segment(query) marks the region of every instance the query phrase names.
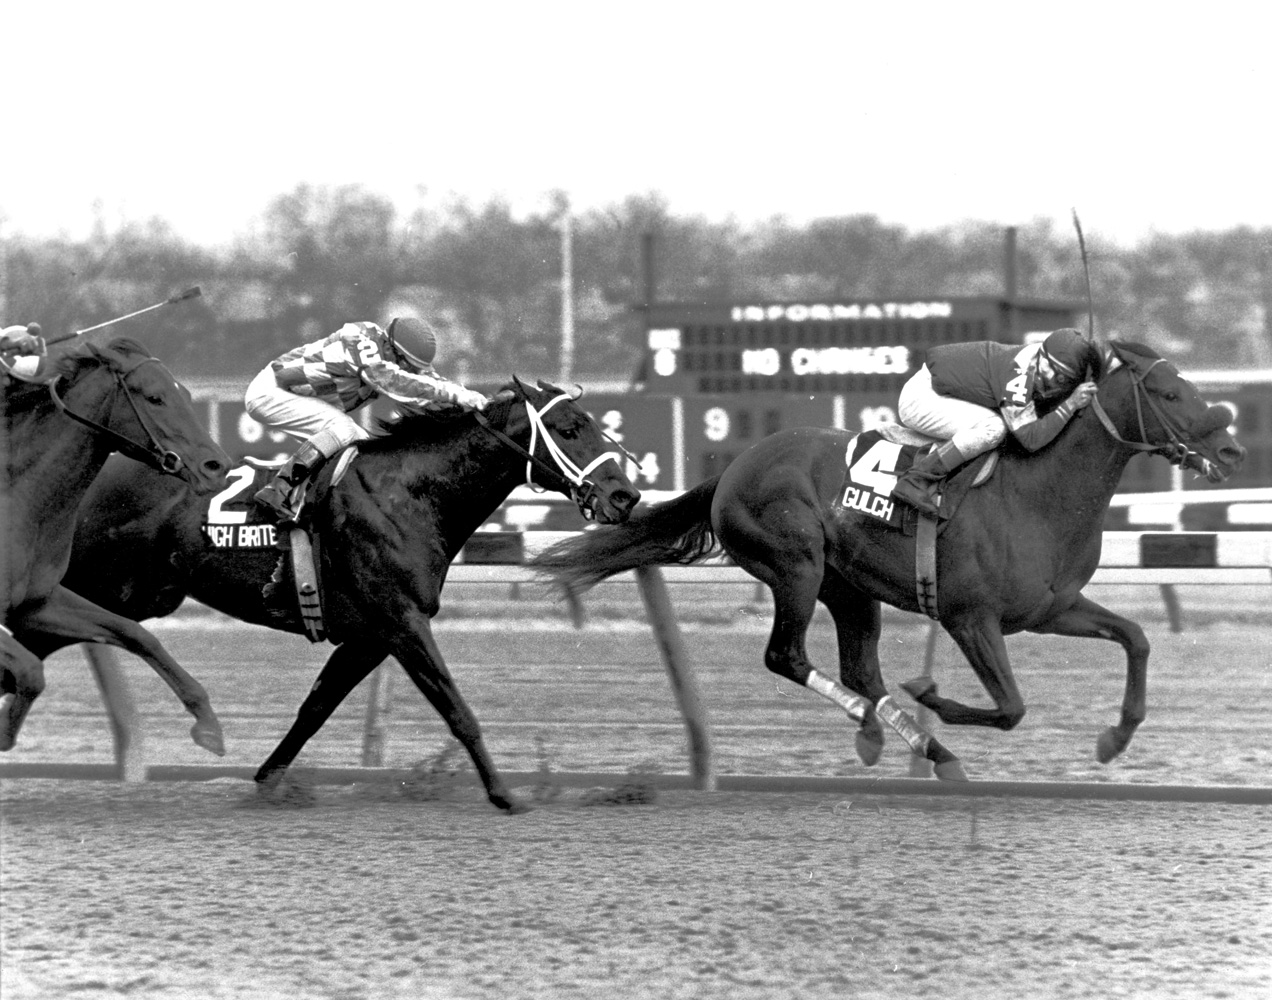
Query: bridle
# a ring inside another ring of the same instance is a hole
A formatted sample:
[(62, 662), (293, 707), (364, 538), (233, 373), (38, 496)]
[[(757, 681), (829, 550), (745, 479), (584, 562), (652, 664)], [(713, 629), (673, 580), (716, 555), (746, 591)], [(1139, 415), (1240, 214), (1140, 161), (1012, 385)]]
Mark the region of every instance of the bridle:
[(128, 457), (146, 464), (166, 474), (174, 475), (180, 472), (184, 465), (183, 459), (176, 452), (163, 448), (156, 433), (126, 382), (126, 376), (144, 365), (154, 363), (164, 367), (158, 358), (148, 357), (122, 370), (105, 355), (95, 349), (93, 353), (105, 364), (128, 402), (148, 439), (145, 444), (140, 444), (104, 425), (71, 410), (59, 394), (58, 385), (66, 376), (58, 375), (48, 385), (50, 396), (60, 411), (68, 417), (86, 426), (109, 441), (115, 450)]
[[(591, 520), (595, 517), (598, 487), (588, 476), (594, 469), (611, 459), (621, 468), (621, 451), (607, 451), (594, 458), (585, 467), (579, 467), (564, 451), (551, 434), (543, 418), (552, 407), (565, 400), (574, 399), (568, 392), (561, 392), (537, 410), (523, 391), (519, 398), (524, 405), (531, 428), (529, 448), (525, 448), (502, 431), (492, 426), (482, 413), (476, 411), (475, 416), (479, 424), (508, 447), (526, 459), (526, 484), (537, 491), (545, 488), (533, 480), (536, 471), (552, 484), (549, 488), (565, 493), (575, 502), (585, 519)], [(540, 437), (555, 468), (535, 455)]]
[[(1098, 395), (1092, 397), (1091, 406), (1102, 426), (1115, 441), (1135, 451), (1164, 455), (1173, 465), (1181, 465), (1190, 457), (1196, 457), (1205, 467), (1210, 464), (1208, 459), (1188, 446), (1179, 424), (1167, 415), (1144, 385), (1147, 376), (1156, 365), (1162, 363), (1165, 359), (1155, 358), (1142, 372), (1120, 355), (1115, 353), (1116, 357), (1127, 370), (1132, 380), (1132, 391), (1135, 404), (1139, 441), (1127, 440), (1121, 436), (1101, 404)], [(1148, 442), (1144, 414), (1145, 403), (1169, 439), (1166, 443), (1154, 445)]]

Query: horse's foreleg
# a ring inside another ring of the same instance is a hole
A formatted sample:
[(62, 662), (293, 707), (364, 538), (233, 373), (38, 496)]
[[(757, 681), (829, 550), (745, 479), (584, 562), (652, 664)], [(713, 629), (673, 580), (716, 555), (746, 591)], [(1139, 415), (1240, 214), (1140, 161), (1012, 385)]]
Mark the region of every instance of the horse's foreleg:
[(301, 706), (291, 727), (275, 749), (257, 771), (254, 778), (261, 793), (268, 793), (278, 785), (287, 769), (307, 742), (321, 727), (352, 690), (387, 657), (387, 649), (381, 645), (349, 641), (337, 647), (326, 662)]
[(1015, 727), (1025, 715), (1025, 705), (1015, 682), (1000, 625), (996, 619), (982, 617), (967, 621), (945, 623), (946, 629), (962, 650), (980, 681), (995, 703), (995, 709), (976, 708), (938, 695), (936, 683), (928, 676), (905, 682), (902, 686), (919, 703), (930, 709), (946, 724), (989, 726), (1009, 730)]
[(196, 744), (218, 755), (225, 753), (221, 726), (203, 686), (174, 660), (157, 638), (137, 623), (108, 611), (60, 585), (39, 608), (24, 615), (18, 626), (19, 634), (32, 636), (32, 646), (54, 649), (74, 642), (98, 642), (116, 646), (145, 660), (168, 685), (195, 720), (190, 732)]
[(1119, 724), (1107, 728), (1097, 740), (1097, 760), (1106, 764), (1128, 746), (1136, 730), (1146, 717), (1146, 697), (1147, 667), (1150, 645), (1143, 631), (1137, 624), (1115, 614), (1080, 594), (1073, 606), (1035, 631), (1040, 633), (1111, 640), (1120, 644), (1125, 651), (1127, 660), (1126, 684)]
[(449, 672), (431, 631), (430, 619), (420, 612), (411, 612), (410, 630), (401, 635), (392, 647), (393, 653), (409, 676), (446, 723), (454, 736), (466, 749), (493, 805), (510, 814), (528, 811), (531, 807), (514, 797), (498, 771), (485, 745), (477, 718), (465, 701)]
[(12, 750), (22, 724), (33, 702), (43, 690), (45, 685), (42, 661), (15, 639), (8, 629), (0, 624), (0, 710), (0, 751)]

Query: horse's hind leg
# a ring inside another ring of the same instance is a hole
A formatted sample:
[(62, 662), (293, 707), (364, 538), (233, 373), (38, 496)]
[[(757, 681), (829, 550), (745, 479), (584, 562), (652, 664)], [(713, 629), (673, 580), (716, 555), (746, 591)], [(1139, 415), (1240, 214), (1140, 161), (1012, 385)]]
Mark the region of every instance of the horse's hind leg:
[(883, 682), (878, 655), (878, 643), (881, 631), (880, 602), (858, 592), (832, 569), (825, 574), (819, 596), (830, 611), (835, 623), (840, 656), (840, 674), (844, 686), (863, 696), (869, 706), (858, 732), (856, 743), (859, 757), (868, 766), (877, 762), (883, 743), (882, 717), (905, 741), (914, 754), (930, 761), (938, 778), (942, 780), (966, 780), (966, 775), (958, 758), (893, 701)]
[(45, 685), (42, 661), (15, 639), (7, 629), (0, 625), (0, 727), (0, 752), (13, 749), (20, 728), (34, 701), (43, 690)]
[(218, 755), (225, 753), (221, 726), (203, 686), (174, 660), (157, 638), (137, 623), (108, 611), (60, 585), (40, 607), (22, 616), (19, 630), (32, 648), (45, 653), (75, 642), (100, 642), (115, 646), (144, 659), (169, 686), (196, 721), (190, 731), (196, 744)]
[(1126, 683), (1119, 725), (1106, 728), (1097, 741), (1097, 759), (1102, 763), (1107, 763), (1127, 747), (1138, 727), (1146, 717), (1146, 697), (1147, 667), (1150, 645), (1143, 631), (1137, 624), (1111, 612), (1080, 594), (1071, 607), (1035, 631), (1040, 633), (1111, 640), (1120, 644), (1127, 654)]
[(873, 766), (880, 758), (884, 742), (884, 729), (872, 705), (887, 694), (881, 675), (878, 653), (878, 643), (881, 632), (880, 603), (849, 586), (834, 570), (827, 570), (818, 597), (829, 611), (835, 624), (840, 663), (840, 679), (844, 686), (867, 699), (871, 704), (860, 724), (856, 738), (856, 747), (859, 758), (866, 766)]
[(409, 612), (414, 627), (402, 634), (392, 648), (393, 654), (467, 751), (493, 805), (510, 814), (528, 811), (531, 807), (515, 798), (499, 773), (485, 745), (477, 718), (466, 703), (446, 666), (432, 633), (429, 619), (422, 612)]
[(266, 796), (277, 787), (285, 772), (307, 742), (321, 727), (352, 690), (387, 657), (387, 648), (377, 644), (350, 642), (337, 646), (323, 667), (301, 706), (291, 727), (282, 740), (253, 776), (260, 792)]

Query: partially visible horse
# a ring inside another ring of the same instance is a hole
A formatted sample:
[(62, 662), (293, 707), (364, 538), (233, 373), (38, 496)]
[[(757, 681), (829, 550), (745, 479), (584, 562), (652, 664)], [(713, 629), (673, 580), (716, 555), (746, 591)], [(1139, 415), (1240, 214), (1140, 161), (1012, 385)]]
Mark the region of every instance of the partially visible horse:
[[(513, 378), (482, 415), (454, 407), (403, 416), (373, 439), (361, 442), (342, 479), (332, 481), (340, 462), (329, 462), (308, 505), (329, 640), (336, 646), (285, 737), (255, 775), (261, 792), (272, 793), (301, 748), (360, 681), (392, 654), (466, 748), (493, 804), (509, 812), (522, 811), (486, 750), (477, 720), (450, 675), (431, 629), (449, 566), (474, 531), (494, 513), (516, 486), (528, 482), (572, 496), (586, 518), (608, 523), (625, 521), (641, 496), (622, 471), (622, 455), (610, 448), (597, 424), (577, 402), (578, 394), (541, 382), (535, 388)], [(305, 630), (296, 604), (281, 612), (261, 596), (279, 554), (274, 548), (217, 548), (208, 538), (209, 502), (133, 463), (120, 461), (109, 466), (83, 505), (67, 582), (122, 613), (141, 619), (171, 614), (187, 596), (241, 619), (298, 634)], [(247, 498), (255, 487), (246, 477), (237, 490)], [(212, 506), (226, 507), (232, 498), (223, 494)], [(264, 507), (250, 505), (252, 515), (264, 516)]]
[(201, 425), (185, 392), (160, 361), (135, 341), (121, 338), (102, 348), (86, 342), (57, 359), (52, 381), (29, 382), (5, 375), (0, 409), (3, 480), (0, 484), (0, 592), (2, 671), (0, 682), (0, 750), (11, 749), (31, 705), (45, 687), (42, 658), (63, 644), (89, 641), (110, 643), (145, 659), (172, 688), (196, 720), (191, 732), (197, 744), (223, 754), (221, 729), (203, 687), (174, 661), (154, 636), (135, 623), (90, 602), (59, 583), (69, 562), (77, 508), (111, 453), (118, 450), (148, 464), (175, 485), (207, 495), (223, 487), (229, 460)]
[[(936, 540), (937, 597), (935, 615), (961, 649), (996, 705), (993, 709), (971, 707), (941, 696), (929, 678), (902, 686), (946, 723), (1013, 728), (1026, 712), (1011, 669), (1003, 635), (1023, 631), (1114, 640), (1127, 652), (1127, 677), (1120, 722), (1099, 736), (1096, 756), (1105, 763), (1124, 749), (1145, 717), (1148, 644), (1142, 628), (1081, 594), (1099, 564), (1103, 520), (1128, 460), (1139, 452), (1157, 453), (1220, 482), (1240, 465), (1245, 453), (1227, 430), (1233, 415), (1225, 407), (1209, 407), (1175, 367), (1141, 345), (1116, 342), (1103, 347), (1097, 400), (1075, 417), (1055, 441), (1032, 456), (1010, 443), (998, 452), (998, 468), (985, 484), (968, 489), (986, 461), (977, 460), (954, 476), (949, 489), (962, 500)], [(691, 563), (720, 549), (773, 591), (775, 619), (763, 660), (771, 671), (837, 702), (858, 723), (857, 752), (866, 765), (876, 763), (882, 747), (881, 717), (904, 738), (914, 753), (933, 761), (938, 778), (965, 779), (959, 760), (890, 698), (881, 676), (878, 652), (881, 601), (906, 611), (919, 611), (915, 533), (890, 529), (876, 518), (896, 477), (875, 460), (890, 453), (885, 447), (847, 467), (851, 431), (797, 428), (765, 438), (733, 461), (724, 472), (672, 500), (650, 507), (621, 526), (596, 529), (548, 549), (532, 563), (573, 592), (625, 570), (658, 564)], [(805, 651), (805, 635), (819, 599), (832, 614), (839, 646), (839, 683), (814, 668)], [(878, 501), (859, 503), (871, 483), (879, 487)]]

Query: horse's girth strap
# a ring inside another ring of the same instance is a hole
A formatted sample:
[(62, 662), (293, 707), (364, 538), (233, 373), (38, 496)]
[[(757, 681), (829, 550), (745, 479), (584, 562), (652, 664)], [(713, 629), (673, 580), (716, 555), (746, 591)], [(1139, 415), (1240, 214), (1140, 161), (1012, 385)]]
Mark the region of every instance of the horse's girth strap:
[(937, 606), (937, 581), (936, 552), (937, 518), (919, 515), (917, 520), (916, 531), (915, 565), (916, 575), (916, 592), (919, 609), (933, 619), (938, 621)]

